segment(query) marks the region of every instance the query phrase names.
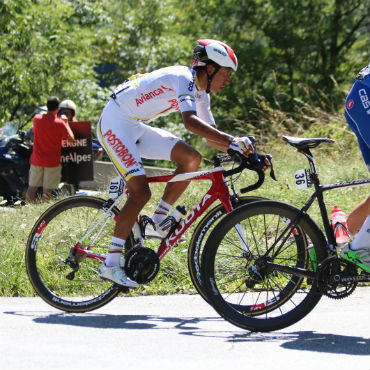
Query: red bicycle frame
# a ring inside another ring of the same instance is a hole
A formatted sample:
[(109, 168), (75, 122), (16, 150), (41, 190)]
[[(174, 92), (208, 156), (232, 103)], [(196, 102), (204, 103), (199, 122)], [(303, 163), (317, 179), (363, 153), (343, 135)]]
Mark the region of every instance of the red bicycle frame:
[(233, 208), (232, 205), (229, 190), (225, 183), (224, 175), (224, 167), (218, 167), (212, 170), (172, 175), (148, 177), (148, 182), (152, 183), (186, 181), (201, 180), (210, 180), (212, 183), (209, 189), (198, 204), (182, 221), (172, 233), (161, 244), (158, 250), (158, 254), (159, 260), (162, 260), (186, 231), (216, 200), (220, 200), (227, 212), (231, 212)]
[[(231, 212), (233, 208), (231, 201), (229, 190), (225, 183), (225, 179), (223, 175), (224, 171), (225, 171), (223, 167), (217, 167), (211, 170), (202, 171), (171, 175), (148, 177), (148, 183), (162, 183), (183, 181), (204, 180), (209, 180), (212, 182), (211, 186), (196, 207), (192, 210), (169, 236), (163, 240), (158, 250), (159, 261), (163, 259), (189, 227), (217, 200), (220, 200), (227, 212)], [(87, 249), (81, 246), (80, 241), (74, 247), (77, 253), (85, 255), (86, 257), (102, 261), (105, 261), (105, 256), (97, 254), (91, 251), (89, 246)], [(138, 226), (138, 220), (136, 226)]]

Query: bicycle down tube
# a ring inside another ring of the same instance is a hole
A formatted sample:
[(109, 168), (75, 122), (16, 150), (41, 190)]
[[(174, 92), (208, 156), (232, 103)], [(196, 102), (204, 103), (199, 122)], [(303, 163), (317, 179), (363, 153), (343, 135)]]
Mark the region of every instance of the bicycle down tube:
[(224, 167), (216, 167), (215, 169), (211, 170), (195, 172), (183, 174), (152, 177), (148, 178), (149, 183), (182, 181), (205, 180), (210, 180), (212, 185), (195, 208), (183, 219), (171, 235), (168, 236), (161, 244), (158, 250), (158, 254), (159, 260), (162, 260), (169, 251), (170, 251), (177, 241), (186, 231), (209, 207), (212, 204), (218, 199), (219, 199), (228, 213), (233, 209), (228, 188), (226, 185), (225, 180), (223, 175), (224, 171)]

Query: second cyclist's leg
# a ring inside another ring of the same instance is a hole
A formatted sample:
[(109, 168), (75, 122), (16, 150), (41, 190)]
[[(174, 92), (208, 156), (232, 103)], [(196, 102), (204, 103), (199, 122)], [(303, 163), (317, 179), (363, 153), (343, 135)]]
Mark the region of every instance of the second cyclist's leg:
[(370, 213), (370, 196), (369, 196), (361, 202), (353, 209), (349, 215), (347, 220), (349, 231), (350, 231), (352, 235), (357, 235), (361, 227)]

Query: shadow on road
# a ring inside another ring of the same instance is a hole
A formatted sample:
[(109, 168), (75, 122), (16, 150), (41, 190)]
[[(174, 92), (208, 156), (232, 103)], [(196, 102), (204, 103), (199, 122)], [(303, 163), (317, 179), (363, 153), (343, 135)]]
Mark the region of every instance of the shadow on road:
[(40, 315), (40, 312), (34, 313), (30, 311), (16, 311), (12, 312), (3, 312), (10, 315), (31, 316), (36, 323), (85, 327), (104, 329), (127, 329), (136, 330), (144, 329), (167, 330), (172, 329), (178, 331), (178, 334), (210, 338), (219, 338), (226, 342), (234, 343), (239, 342), (277, 342), (282, 348), (294, 350), (353, 355), (363, 356), (370, 354), (370, 339), (361, 337), (322, 333), (311, 331), (259, 333), (248, 332), (242, 333), (240, 331), (226, 330), (221, 331), (202, 328), (199, 324), (206, 323), (212, 321), (219, 321), (224, 319), (216, 317), (169, 317), (153, 315), (121, 315), (99, 314), (72, 314), (64, 313)]
[(299, 331), (295, 332), (291, 332), (281, 333), (277, 332), (273, 333), (251, 333), (244, 335), (234, 335), (233, 342), (241, 341), (242, 342), (259, 341), (266, 342), (270, 341), (274, 342), (281, 341), (285, 342), (280, 346), (287, 349), (339, 354), (358, 355), (370, 355), (370, 339), (361, 337), (316, 332), (312, 331)]

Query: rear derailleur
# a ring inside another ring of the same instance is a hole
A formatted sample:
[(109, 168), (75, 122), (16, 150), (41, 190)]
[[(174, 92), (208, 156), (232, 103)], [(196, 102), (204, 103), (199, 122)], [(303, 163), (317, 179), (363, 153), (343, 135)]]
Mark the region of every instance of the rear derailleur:
[(62, 262), (69, 266), (72, 270), (72, 271), (67, 274), (66, 277), (69, 280), (73, 280), (75, 276), (79, 269), (79, 263), (87, 257), (81, 253), (77, 253), (76, 248), (72, 247), (68, 256), (65, 260), (62, 260)]

